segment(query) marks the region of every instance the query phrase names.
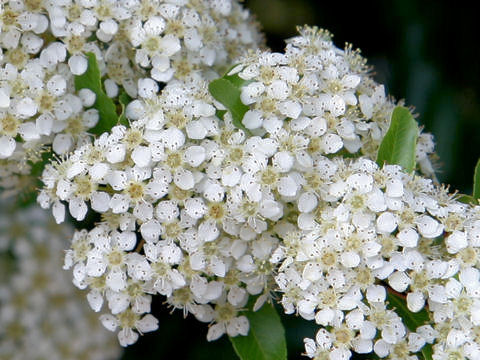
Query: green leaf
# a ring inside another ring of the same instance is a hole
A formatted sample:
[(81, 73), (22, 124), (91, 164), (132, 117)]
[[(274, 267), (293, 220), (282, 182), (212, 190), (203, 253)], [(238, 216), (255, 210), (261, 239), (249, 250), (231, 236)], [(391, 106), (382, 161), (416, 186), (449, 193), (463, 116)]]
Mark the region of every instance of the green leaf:
[(87, 53), (88, 61), (88, 66), (87, 71), (83, 74), (75, 77), (74, 81), (76, 90), (78, 91), (85, 88), (89, 89), (96, 94), (96, 99), (93, 108), (97, 109), (99, 113), (99, 120), (96, 126), (88, 131), (96, 136), (110, 130), (113, 126), (117, 125), (118, 119), (116, 111), (116, 107), (112, 99), (107, 96), (102, 86), (101, 76), (95, 54), (91, 53)]
[(382, 167), (385, 163), (393, 165), (399, 165), (408, 172), (412, 172), (415, 168), (415, 159), (416, 143), (419, 131), (417, 123), (407, 108), (399, 106), (394, 109), (390, 126), (380, 146), (377, 157), (377, 164)]
[(239, 336), (230, 338), (235, 351), (241, 360), (280, 360), (287, 359), (287, 352), (285, 336), (285, 332), (279, 316), (272, 304), (266, 303), (261, 309), (255, 312), (249, 311), (245, 313), (250, 323), (250, 329), (247, 336)]
[(476, 165), (474, 175), (473, 192), (473, 196), (475, 199), (479, 199), (480, 197), (480, 161), (479, 159)]
[(409, 330), (413, 332), (416, 331), (417, 327), (424, 325), (430, 321), (429, 317), (428, 312), (424, 309), (416, 313), (412, 313), (407, 307), (406, 300), (397, 294), (390, 292), (389, 291), (387, 296), (388, 302), (388, 308), (395, 310), (397, 314), (401, 317), (404, 323)]
[(129, 95), (124, 91), (121, 91), (121, 92), (118, 98), (119, 99), (120, 109), (118, 120), (118, 124), (123, 125), (129, 127), (129, 123), (128, 120), (125, 115), (125, 110), (126, 106), (130, 103), (131, 99)]
[(478, 205), (478, 202), (476, 198), (472, 196), (464, 194), (458, 194), (458, 197), (457, 195), (456, 200), (462, 203), (467, 204)]
[(432, 360), (433, 358), (433, 352), (432, 345), (430, 344), (426, 344), (420, 351), (422, 355), (424, 360)]
[(248, 107), (241, 102), (240, 97), (241, 92), (240, 88), (233, 83), (229, 80), (225, 78), (221, 78), (212, 81), (209, 85), (209, 90), (212, 96), (218, 101), (226, 107), (228, 111), (232, 114), (233, 124), (237, 127), (242, 129), (247, 132), (249, 131), (243, 126), (242, 120), (245, 114), (249, 109)]
[(218, 118), (223, 120), (224, 115), (229, 111), (226, 110), (216, 110), (216, 115)]
[[(416, 313), (412, 313), (408, 308), (405, 299), (397, 294), (389, 291), (387, 297), (388, 301), (387, 306), (388, 308), (393, 310), (401, 317), (404, 324), (411, 332), (415, 332), (418, 327), (430, 323), (429, 315), (426, 309), (422, 309), (422, 310)], [(432, 360), (432, 356), (433, 352), (430, 344), (426, 344), (420, 351), (421, 355), (424, 360)]]

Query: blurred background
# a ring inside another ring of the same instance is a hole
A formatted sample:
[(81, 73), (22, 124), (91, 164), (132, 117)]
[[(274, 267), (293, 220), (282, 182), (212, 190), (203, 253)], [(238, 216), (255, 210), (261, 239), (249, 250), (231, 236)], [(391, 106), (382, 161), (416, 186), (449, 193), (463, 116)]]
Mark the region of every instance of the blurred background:
[[(376, 81), (386, 84), (387, 92), (398, 99), (405, 99), (407, 105), (414, 105), (425, 130), (434, 134), (440, 159), (438, 177), (441, 182), (451, 184), (451, 188), (467, 194), (471, 194), (473, 170), (480, 153), (480, 47), (477, 43), (480, 32), (477, 27), (478, 15), (467, 2), (460, 1), (454, 2), (427, 0), (374, 0), (354, 2), (310, 0), (246, 0), (245, 4), (256, 16), (266, 35), (268, 46), (276, 51), (282, 51), (284, 47), (283, 39), (296, 35), (296, 25), (309, 24), (327, 29), (333, 33), (335, 45), (342, 48), (346, 42), (352, 43), (354, 48), (359, 48), (374, 68)], [(159, 305), (152, 308), (159, 309), (160, 330), (146, 335), (135, 345), (127, 349), (123, 359), (179, 359), (198, 360), (237, 359), (230, 344), (225, 337), (214, 343), (206, 343), (207, 326), (190, 318), (183, 322), (181, 312), (176, 312), (171, 316)], [(303, 337), (314, 337), (314, 327), (305, 321), (287, 317), (281, 318), (287, 330), (289, 359), (307, 359), (299, 355), (303, 351)]]

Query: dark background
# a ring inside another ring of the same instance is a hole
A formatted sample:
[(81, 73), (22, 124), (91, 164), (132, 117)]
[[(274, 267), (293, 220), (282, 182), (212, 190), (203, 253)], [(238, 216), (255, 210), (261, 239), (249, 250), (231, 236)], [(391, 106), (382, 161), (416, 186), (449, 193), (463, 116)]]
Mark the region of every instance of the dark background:
[[(348, 2), (342, 1), (274, 0), (249, 0), (244, 3), (257, 17), (267, 37), (267, 43), (274, 51), (283, 51), (283, 39), (296, 35), (295, 26), (304, 24), (317, 25), (333, 32), (336, 45), (343, 48), (345, 42), (352, 43), (354, 48), (360, 48), (363, 54), (375, 68), (375, 80), (386, 85), (388, 93), (416, 107), (420, 122), (427, 131), (434, 134), (440, 159), (438, 176), (441, 182), (451, 184), (451, 189), (471, 194), (473, 169), (480, 154), (480, 102), (478, 96), (480, 92), (480, 53), (478, 43), (478, 13), (466, 2), (458, 1), (454, 2), (427, 0), (386, 0)], [(206, 342), (207, 325), (192, 319), (183, 320), (180, 311), (170, 315), (159, 299), (153, 306), (160, 320), (160, 330), (141, 338), (137, 344), (127, 349), (124, 359), (169, 359), (202, 360), (237, 359), (227, 338), (211, 343)], [(287, 331), (290, 359), (307, 359), (298, 355), (303, 352), (303, 337), (314, 337), (314, 327), (307, 322), (285, 317), (283, 321)]]

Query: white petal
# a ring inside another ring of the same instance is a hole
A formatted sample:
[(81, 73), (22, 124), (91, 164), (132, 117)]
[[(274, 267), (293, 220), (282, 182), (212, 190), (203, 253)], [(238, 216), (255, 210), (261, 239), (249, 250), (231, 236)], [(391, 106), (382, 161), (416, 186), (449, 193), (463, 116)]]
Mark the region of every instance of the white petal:
[(245, 114), (242, 120), (243, 125), (248, 129), (256, 129), (260, 127), (261, 127), (263, 120), (262, 113), (258, 110), (248, 110)]
[(205, 160), (206, 156), (206, 152), (204, 147), (200, 146), (190, 146), (190, 147), (186, 149), (184, 155), (184, 159), (187, 163), (193, 167), (197, 167)]
[(222, 336), (225, 332), (226, 331), (225, 326), (224, 324), (220, 323), (219, 324), (215, 324), (211, 326), (210, 327), (207, 334), (207, 341), (211, 341), (216, 340)]
[(293, 167), (294, 163), (294, 158), (289, 152), (285, 151), (281, 152), (279, 152), (275, 154), (272, 161), (275, 167), (279, 169), (279, 170), (283, 172), (287, 172)]
[(111, 292), (108, 296), (108, 306), (112, 314), (118, 314), (126, 310), (130, 304), (129, 296), (127, 294), (123, 293)]
[(468, 242), (466, 234), (457, 230), (454, 230), (447, 238), (446, 236), (445, 242), (447, 250), (450, 254), (454, 254), (461, 250), (462, 249), (468, 246)]
[(225, 167), (222, 171), (222, 178), (221, 178), (223, 186), (228, 186), (232, 187), (236, 185), (240, 180), (242, 174), (240, 169), (238, 167), (230, 165), (230, 166)]
[(141, 225), (140, 230), (141, 233), (143, 238), (148, 242), (157, 242), (161, 233), (162, 229), (158, 221), (157, 221), (153, 219), (146, 222)]
[(70, 213), (77, 221), (81, 221), (84, 219), (88, 209), (86, 203), (81, 199), (77, 197), (74, 198), (69, 201), (69, 209)]
[(191, 198), (185, 200), (184, 203), (186, 213), (191, 217), (195, 219), (198, 219), (202, 217), (205, 213), (207, 209), (203, 201), (199, 198)]
[(275, 99), (280, 100), (284, 100), (287, 98), (291, 91), (289, 87), (285, 81), (279, 80), (275, 80), (268, 86), (267, 91), (268, 95)]
[(126, 347), (126, 346), (134, 344), (138, 339), (139, 335), (130, 328), (124, 328), (118, 332), (118, 339), (121, 346)]
[(410, 311), (414, 313), (418, 312), (424, 308), (425, 304), (425, 299), (424, 295), (420, 292), (416, 292), (408, 293), (406, 298), (407, 302), (407, 306)]
[(261, 202), (259, 210), (260, 214), (266, 218), (274, 221), (278, 219), (283, 213), (283, 208), (281, 204), (275, 201), (271, 200), (265, 200)]
[(291, 100), (287, 100), (287, 101), (282, 102), (278, 105), (278, 109), (280, 112), (282, 114), (289, 118), (293, 119), (297, 119), (300, 115), (302, 111), (302, 107), (300, 103), (296, 101)]
[(52, 208), (52, 212), (56, 222), (58, 224), (62, 223), (65, 219), (65, 205), (63, 205), (60, 201), (56, 201), (53, 205)]
[(316, 207), (318, 203), (318, 200), (314, 193), (308, 192), (307, 192), (302, 194), (298, 200), (298, 208), (300, 212), (309, 212), (313, 211)]
[(135, 205), (133, 212), (133, 215), (142, 222), (144, 222), (150, 220), (153, 216), (153, 208), (152, 204), (145, 202), (140, 202)]
[(387, 196), (392, 197), (400, 197), (403, 195), (404, 191), (403, 184), (401, 180), (399, 179), (392, 179), (388, 181), (387, 180), (386, 188), (386, 192)]
[(22, 124), (21, 124), (18, 130), (18, 132), (25, 141), (31, 141), (40, 139), (40, 135), (38, 131), (35, 123), (31, 122), (27, 122)]
[(215, 240), (220, 234), (220, 233), (216, 225), (216, 222), (212, 220), (208, 220), (210, 221), (205, 221), (200, 224), (198, 228), (198, 237), (203, 241), (207, 242)]
[(164, 196), (168, 193), (168, 183), (163, 181), (156, 181), (154, 180), (149, 182), (145, 188), (145, 193), (152, 197), (154, 200), (158, 200)]
[(278, 192), (282, 195), (284, 196), (291, 197), (295, 196), (299, 188), (299, 183), (298, 185), (291, 175), (286, 177), (282, 177), (279, 182), (277, 188)]
[(163, 132), (162, 141), (165, 147), (171, 150), (175, 150), (177, 149), (185, 143), (185, 136), (183, 132), (177, 128), (171, 127)]
[(122, 162), (125, 158), (126, 150), (126, 146), (123, 144), (115, 144), (108, 147), (106, 153), (106, 157), (107, 161), (113, 164), (115, 163)]
[(109, 202), (109, 206), (112, 210), (112, 212), (116, 214), (125, 213), (129, 208), (129, 201), (127, 195), (121, 194), (114, 194), (110, 200)]
[(356, 267), (360, 263), (361, 259), (359, 255), (355, 252), (353, 251), (349, 251), (347, 252), (343, 252), (341, 255), (340, 261), (342, 265), (348, 268), (352, 268)]
[(378, 285), (372, 285), (367, 288), (367, 292), (366, 296), (368, 301), (371, 302), (384, 302), (386, 298), (386, 291), (384, 286)]
[(158, 329), (158, 321), (153, 315), (149, 314), (147, 314), (140, 320), (135, 323), (136, 327), (140, 332), (144, 333), (154, 331)]
[(379, 233), (388, 234), (393, 232), (396, 228), (398, 223), (396, 218), (395, 215), (389, 212), (383, 212), (377, 219), (377, 230)]
[(143, 98), (150, 99), (154, 97), (157, 93), (159, 89), (158, 85), (156, 81), (150, 78), (142, 78), (138, 80), (138, 95)]
[(187, 123), (186, 127), (186, 131), (187, 135), (190, 139), (201, 140), (199, 139), (204, 139), (207, 135), (207, 130), (204, 126), (201, 121), (197, 120), (195, 120)]
[(177, 169), (177, 170), (174, 175), (174, 181), (177, 186), (181, 189), (184, 190), (188, 190), (193, 188), (195, 184), (194, 178), (192, 173), (190, 171), (183, 169)]
[(95, 191), (97, 192), (93, 192), (90, 198), (90, 201), (92, 209), (93, 210), (100, 213), (106, 212), (109, 208), (110, 197), (108, 193), (103, 192), (99, 192)]
[(92, 180), (94, 181), (98, 181), (105, 177), (107, 174), (110, 166), (104, 163), (96, 163), (88, 170)]
[(357, 173), (352, 175), (347, 178), (347, 183), (351, 186), (357, 190), (362, 193), (367, 193), (371, 191), (372, 189), (373, 181), (373, 177), (370, 175), (361, 173)]
[(115, 236), (115, 239), (118, 245), (119, 249), (126, 251), (134, 250), (133, 249), (137, 241), (136, 236), (134, 232), (125, 231), (121, 233), (120, 233)]
[(418, 218), (415, 222), (419, 231), (421, 235), (427, 238), (434, 238), (440, 235), (443, 231), (443, 225), (429, 216), (427, 215), (423, 215)]
[(98, 312), (101, 310), (103, 303), (103, 297), (99, 291), (97, 290), (91, 290), (87, 295), (87, 299), (89, 304), (93, 311)]
[(343, 146), (343, 142), (341, 137), (335, 134), (326, 134), (321, 138), (321, 142), (323, 151), (327, 154), (335, 153), (340, 150)]
[(10, 105), (10, 97), (8, 93), (4, 88), (0, 88), (0, 108), (8, 108)]
[(112, 290), (117, 292), (125, 289), (127, 285), (126, 280), (126, 275), (124, 271), (119, 269), (113, 269), (107, 274), (106, 279), (106, 285)]
[(411, 248), (416, 247), (418, 242), (419, 236), (417, 232), (413, 229), (411, 228), (407, 228), (402, 230), (397, 234), (398, 243), (400, 246), (405, 247)]
[(55, 136), (52, 146), (54, 152), (60, 155), (65, 154), (70, 150), (73, 144), (73, 139), (71, 135), (67, 134), (59, 134)]
[(102, 324), (107, 330), (114, 332), (116, 329), (119, 325), (118, 321), (115, 316), (108, 314), (104, 314), (100, 316), (100, 320)]
[(232, 319), (227, 325), (227, 332), (230, 336), (234, 336), (241, 335), (245, 336), (248, 334), (249, 328), (249, 323), (248, 319), (244, 316), (239, 316), (239, 317)]
[(84, 56), (78, 55), (74, 55), (69, 58), (68, 63), (70, 70), (71, 71), (73, 75), (80, 75), (84, 74), (87, 70), (88, 66), (88, 62), (86, 58)]
[(145, 146), (137, 146), (132, 152), (131, 157), (135, 164), (140, 167), (146, 167), (150, 164), (151, 160), (151, 153), (149, 148)]
[(388, 279), (389, 280), (389, 284), (394, 290), (398, 292), (402, 292), (406, 290), (411, 282), (410, 278), (403, 272), (397, 271), (390, 275)]

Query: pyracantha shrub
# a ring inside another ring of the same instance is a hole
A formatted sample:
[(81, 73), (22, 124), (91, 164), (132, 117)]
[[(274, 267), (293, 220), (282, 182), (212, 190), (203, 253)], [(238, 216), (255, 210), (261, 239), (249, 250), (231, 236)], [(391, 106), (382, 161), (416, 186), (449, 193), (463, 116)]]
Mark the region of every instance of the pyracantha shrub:
[[(77, 226), (64, 257), (63, 269), (72, 271), (74, 285), (86, 293), (87, 302), (107, 329), (116, 333), (122, 347), (135, 343), (141, 334), (156, 330), (161, 324), (151, 312), (152, 298), (159, 297), (169, 306), (208, 324), (207, 340), (215, 340), (222, 336), (251, 336), (259, 322), (250, 318), (277, 300), (286, 314), (294, 314), (319, 325), (314, 339), (305, 338), (305, 355), (315, 359), (343, 360), (360, 353), (389, 359), (476, 359), (480, 357), (479, 277), (480, 213), (474, 199), (467, 204), (435, 181), (433, 135), (421, 132), (410, 110), (385, 93), (384, 85), (376, 83), (364, 58), (348, 44), (343, 50), (334, 45), (330, 32), (310, 27), (300, 28), (297, 36), (288, 40), (282, 54), (265, 50), (257, 25), (235, 0), (4, 1), (0, 18), (0, 184), (6, 194), (25, 189), (30, 182), (42, 179), (37, 201), (45, 209), (51, 209), (57, 224), (73, 218)], [(43, 252), (29, 248), (41, 244), (47, 250), (57, 243), (20, 241), (12, 248), (27, 259)], [(26, 267), (36, 275), (37, 264), (24, 261)], [(235, 339), (231, 339), (240, 357), (247, 359)], [(0, 312), (12, 316), (8, 306)], [(46, 226), (39, 234), (51, 232)]]

